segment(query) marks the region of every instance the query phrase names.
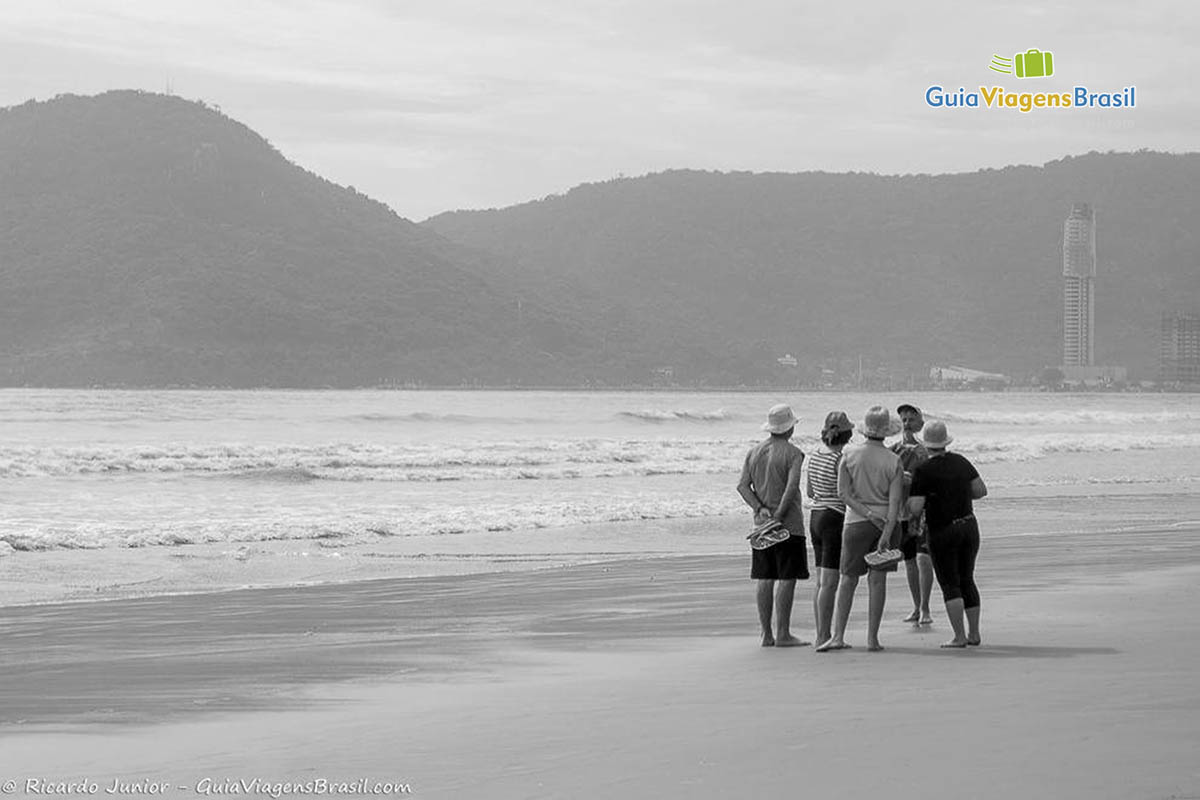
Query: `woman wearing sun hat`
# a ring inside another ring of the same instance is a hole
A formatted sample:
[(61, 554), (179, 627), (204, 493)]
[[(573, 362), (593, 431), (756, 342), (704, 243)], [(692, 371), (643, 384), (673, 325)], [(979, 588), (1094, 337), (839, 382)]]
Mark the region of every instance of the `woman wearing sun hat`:
[(848, 648), (844, 636), (857, 584), (862, 575), (868, 575), (869, 605), (867, 641), (869, 651), (883, 650), (878, 638), (886, 594), (886, 571), (895, 571), (895, 561), (886, 569), (871, 568), (866, 559), (868, 553), (889, 551), (899, 516), (899, 508), (903, 490), (903, 470), (899, 457), (883, 445), (883, 439), (900, 432), (900, 422), (882, 406), (874, 406), (867, 411), (859, 430), (867, 439), (866, 443), (846, 447), (838, 467), (838, 490), (847, 508), (842, 537), (842, 548), (832, 636), (817, 648), (820, 653)]
[(826, 642), (831, 636), (831, 627), (840, 565), (842, 533), (846, 507), (837, 490), (837, 471), (844, 447), (850, 441), (854, 426), (843, 411), (832, 411), (827, 415), (821, 434), (822, 445), (806, 459), (806, 476), (802, 484), (803, 493), (812, 503), (812, 511), (809, 526), (818, 583), (814, 592), (814, 614), (817, 643)]
[[(960, 454), (947, 452), (946, 447), (953, 441), (944, 422), (934, 421), (925, 426), (922, 440), (931, 457), (915, 469), (908, 501), (909, 510), (915, 515), (925, 510), (928, 527), (928, 541), (936, 578), (942, 591), (948, 617), (955, 636), (941, 647), (958, 648), (980, 644), (980, 596), (974, 580), (974, 569), (980, 542), (978, 525), (973, 513), (973, 501), (987, 495), (987, 487), (971, 462)], [(964, 630), (964, 615), (968, 624)]]

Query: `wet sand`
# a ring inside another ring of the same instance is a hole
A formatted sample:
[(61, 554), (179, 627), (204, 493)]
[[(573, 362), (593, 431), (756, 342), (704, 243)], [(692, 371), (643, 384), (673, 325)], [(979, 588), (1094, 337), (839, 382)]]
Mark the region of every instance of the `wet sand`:
[[(900, 623), (910, 604), (902, 574), (890, 577), (882, 654), (864, 651), (865, 587), (860, 587), (848, 636), (856, 649), (838, 653), (758, 648), (748, 557), (707, 556), (616, 562), (528, 572), (404, 579), (0, 609), (0, 779), (18, 781), (14, 796), (30, 795), (26, 780), (95, 781), (101, 794), (114, 780), (163, 782), (162, 796), (229, 795), (220, 782), (334, 781), (407, 784), (418, 797), (751, 797), (786, 791), (827, 797), (1156, 798), (1200, 796), (1200, 681), (1195, 680), (1200, 624), (1190, 599), (1200, 575), (1200, 531), (1189, 525), (1084, 536), (985, 538), (979, 569), (985, 646), (959, 652), (936, 647), (950, 635), (937, 599), (932, 631)], [(810, 583), (799, 589), (793, 626), (811, 639)]]

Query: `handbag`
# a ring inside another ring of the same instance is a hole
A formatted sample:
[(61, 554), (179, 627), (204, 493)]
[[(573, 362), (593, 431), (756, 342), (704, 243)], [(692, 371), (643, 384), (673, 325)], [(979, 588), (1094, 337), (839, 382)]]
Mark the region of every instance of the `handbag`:
[(753, 531), (747, 537), (753, 550), (763, 550), (788, 539), (791, 533), (773, 518), (754, 527)]

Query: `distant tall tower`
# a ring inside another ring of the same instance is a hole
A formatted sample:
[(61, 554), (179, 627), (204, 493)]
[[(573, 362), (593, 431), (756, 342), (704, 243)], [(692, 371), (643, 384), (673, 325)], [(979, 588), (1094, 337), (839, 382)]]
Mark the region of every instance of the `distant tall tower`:
[(1090, 204), (1080, 203), (1073, 206), (1071, 213), (1064, 224), (1063, 247), (1064, 308), (1063, 321), (1063, 364), (1067, 366), (1094, 366), (1094, 298), (1096, 270), (1095, 214)]

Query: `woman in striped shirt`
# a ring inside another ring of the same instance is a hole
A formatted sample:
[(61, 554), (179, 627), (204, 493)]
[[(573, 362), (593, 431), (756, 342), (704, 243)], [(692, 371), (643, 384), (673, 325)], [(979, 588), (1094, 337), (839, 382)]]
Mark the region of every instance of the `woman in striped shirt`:
[(837, 490), (837, 470), (844, 446), (852, 437), (853, 425), (843, 411), (833, 411), (827, 415), (821, 437), (823, 444), (809, 457), (807, 465), (807, 478), (802, 491), (811, 502), (810, 538), (812, 542), (817, 575), (817, 585), (813, 595), (816, 641), (820, 643), (831, 639), (831, 624), (839, 576), (842, 532), (846, 507)]

